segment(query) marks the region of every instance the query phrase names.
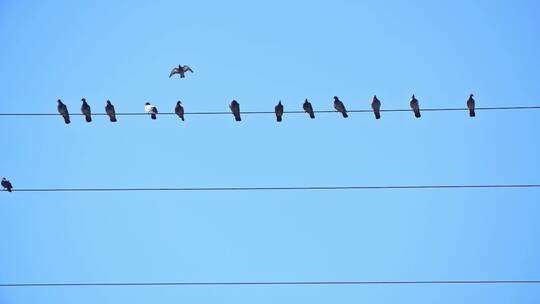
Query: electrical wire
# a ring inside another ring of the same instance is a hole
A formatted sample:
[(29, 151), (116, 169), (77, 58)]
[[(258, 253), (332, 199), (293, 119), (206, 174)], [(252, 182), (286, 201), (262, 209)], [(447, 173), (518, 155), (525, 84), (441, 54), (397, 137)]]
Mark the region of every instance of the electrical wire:
[(434, 189), (470, 189), (493, 188), (540, 188), (540, 184), (486, 184), (482, 185), (405, 185), (383, 186), (308, 186), (286, 187), (160, 187), (152, 188), (148, 187), (144, 188), (28, 188), (12, 189), (13, 192), (101, 192), (124, 191), (285, 191), (302, 190), (306, 191), (317, 190), (325, 191), (336, 190), (379, 190)]

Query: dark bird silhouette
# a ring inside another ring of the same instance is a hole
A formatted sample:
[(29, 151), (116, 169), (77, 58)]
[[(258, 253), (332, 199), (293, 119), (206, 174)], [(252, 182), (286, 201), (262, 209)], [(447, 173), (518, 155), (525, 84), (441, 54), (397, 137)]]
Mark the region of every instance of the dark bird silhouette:
[(169, 76), (169, 78), (176, 74), (180, 74), (180, 78), (185, 78), (185, 73), (189, 71), (189, 72), (193, 73), (193, 71), (189, 66), (185, 65), (180, 65), (177, 67), (173, 68)]
[(334, 107), (336, 111), (340, 112), (343, 116), (345, 118), (349, 117), (348, 116), (347, 111), (342, 101), (341, 102), (337, 96), (334, 96)]
[(471, 93), (467, 101), (467, 107), (469, 110), (469, 116), (471, 117), (475, 117), (475, 104), (474, 95), (472, 94)]
[(184, 120), (184, 109), (182, 105), (181, 106), (181, 101), (177, 101), (177, 103), (175, 107), (175, 112), (179, 117), (183, 122)]
[(12, 192), (12, 187), (13, 189), (11, 182), (5, 178), (2, 178), (1, 183), (2, 187), (9, 192)]
[(305, 99), (303, 106), (304, 111), (309, 114), (310, 118), (313, 119), (315, 118), (315, 114), (313, 108), (311, 104), (308, 100), (309, 99)]
[(276, 118), (277, 122), (281, 122), (282, 121), (282, 117), (284, 112), (284, 108), (280, 100), (276, 106), (275, 105), (275, 110)]
[(91, 109), (88, 103), (87, 103), (85, 98), (82, 98), (81, 101), (83, 102), (81, 107), (81, 111), (85, 117), (87, 123), (92, 121), (91, 114)]
[(109, 117), (111, 122), (115, 122), (117, 121), (115, 112), (115, 108), (114, 107), (110, 101), (111, 100), (107, 100), (105, 109), (106, 113)]
[(68, 110), (66, 105), (59, 99), (57, 100), (58, 104), (57, 108), (59, 113), (63, 116), (65, 123), (68, 124), (70, 123), (70, 119)]
[(152, 105), (148, 102), (146, 102), (144, 108), (146, 112), (150, 114), (151, 118), (151, 119), (155, 120), (157, 117), (158, 111), (156, 107)]
[(410, 102), (410, 106), (411, 108), (414, 112), (416, 118), (420, 118), (421, 116), (419, 105), (419, 103), (417, 99), (416, 99), (414, 94), (413, 94)]
[(241, 121), (240, 111), (240, 107), (239, 103), (235, 100), (233, 100), (230, 104), (229, 106), (234, 116), (236, 121)]
[(381, 118), (380, 111), (381, 105), (381, 101), (374, 95), (371, 105), (372, 108), (376, 119), (380, 119)]

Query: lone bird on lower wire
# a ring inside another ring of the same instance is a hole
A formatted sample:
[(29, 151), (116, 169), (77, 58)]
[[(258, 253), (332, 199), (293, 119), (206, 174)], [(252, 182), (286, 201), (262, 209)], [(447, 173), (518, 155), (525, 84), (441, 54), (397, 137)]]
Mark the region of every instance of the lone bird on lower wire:
[(421, 116), (419, 105), (419, 103), (414, 94), (413, 94), (410, 102), (410, 106), (414, 113), (416, 118), (420, 118)]
[(58, 104), (57, 108), (59, 113), (63, 116), (65, 123), (68, 124), (70, 123), (70, 119), (68, 110), (66, 105), (59, 99), (57, 100)]
[(376, 119), (380, 119), (381, 118), (380, 111), (381, 105), (381, 101), (374, 95), (371, 105), (372, 108)]
[(240, 111), (240, 107), (239, 103), (235, 100), (232, 100), (232, 101), (229, 106), (235, 118), (235, 121), (241, 121)]
[(173, 68), (169, 76), (170, 79), (174, 74), (179, 74), (180, 78), (185, 78), (185, 73), (189, 71), (189, 72), (193, 73), (193, 71), (189, 66), (185, 65), (180, 65), (177, 67)]
[(284, 112), (284, 108), (280, 100), (276, 106), (275, 105), (275, 110), (276, 120), (277, 122), (281, 122), (282, 121), (282, 117)]
[(1, 184), (5, 191), (12, 192), (12, 187), (13, 189), (11, 182), (5, 178), (2, 178), (1, 183)]
[(469, 110), (469, 116), (471, 117), (475, 117), (475, 104), (474, 95), (472, 94), (471, 93), (468, 99), (466, 105), (467, 103), (467, 107)]
[(86, 122), (90, 122), (92, 121), (91, 114), (91, 109), (88, 103), (87, 103), (85, 98), (82, 98), (81, 101), (83, 102), (81, 107), (81, 111), (82, 113), (85, 117)]
[(313, 119), (315, 118), (315, 114), (313, 108), (311, 104), (308, 100), (306, 97), (303, 107), (304, 111), (309, 114), (310, 118)]
[(109, 117), (111, 122), (115, 122), (117, 121), (116, 116), (115, 109), (110, 100), (107, 100), (106, 103), (105, 109), (106, 113)]
[(177, 103), (175, 107), (175, 112), (182, 121), (184, 121), (184, 109), (182, 105), (181, 106), (181, 101), (177, 101)]
[(347, 118), (348, 116), (347, 111), (342, 101), (336, 96), (334, 96), (334, 107), (336, 111), (340, 112), (343, 116), (343, 118)]
[(158, 112), (157, 108), (148, 102), (146, 102), (144, 108), (147, 113), (150, 114), (151, 118), (151, 119), (155, 120), (157, 118), (157, 114)]

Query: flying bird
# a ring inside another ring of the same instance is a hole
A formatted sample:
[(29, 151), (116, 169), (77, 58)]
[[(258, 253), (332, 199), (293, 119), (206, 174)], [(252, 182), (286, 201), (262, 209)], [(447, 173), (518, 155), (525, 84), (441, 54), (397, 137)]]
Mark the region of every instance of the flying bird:
[(380, 113), (381, 103), (376, 96), (377, 95), (374, 95), (373, 100), (371, 104), (371, 106), (372, 108), (376, 119), (380, 119), (381, 117)]
[(421, 116), (419, 105), (419, 103), (417, 99), (416, 99), (414, 94), (413, 94), (410, 102), (410, 106), (411, 108), (414, 112), (416, 118), (420, 118)]
[(234, 116), (236, 121), (241, 121), (240, 111), (240, 107), (239, 103), (235, 100), (233, 100), (230, 104), (229, 106)]
[(276, 106), (275, 107), (275, 113), (277, 122), (281, 122), (282, 121), (282, 117), (284, 112), (284, 108), (280, 100)]
[(193, 71), (189, 66), (185, 65), (180, 65), (177, 67), (173, 68), (169, 76), (169, 78), (176, 74), (180, 74), (180, 78), (185, 78), (185, 73), (189, 71), (189, 72), (193, 73)]
[(59, 113), (63, 116), (65, 123), (68, 124), (70, 123), (69, 113), (66, 105), (59, 99), (57, 100), (58, 104), (57, 108)]
[(12, 186), (11, 182), (6, 179), (7, 178), (2, 178), (1, 183), (2, 187), (9, 192), (12, 192)]
[(157, 115), (158, 111), (156, 107), (152, 105), (148, 102), (146, 102), (144, 108), (146, 112), (150, 114), (151, 118), (151, 119), (155, 120), (157, 117)]
[(313, 119), (315, 118), (315, 114), (313, 110), (313, 108), (311, 104), (308, 100), (309, 99), (305, 99), (303, 106), (304, 111), (309, 114), (310, 118)]
[(81, 107), (81, 111), (85, 117), (87, 123), (92, 121), (91, 114), (91, 109), (88, 103), (87, 103), (85, 98), (82, 98), (81, 101), (83, 102)]
[(175, 107), (175, 112), (179, 117), (183, 122), (184, 120), (184, 109), (182, 105), (181, 106), (181, 101), (177, 101), (177, 103)]
[(110, 101), (111, 100), (107, 100), (105, 109), (107, 114), (109, 117), (111, 122), (115, 122), (117, 121), (115, 112), (115, 108), (114, 107)]
[(471, 117), (475, 117), (475, 104), (474, 95), (472, 94), (471, 93), (467, 101), (467, 107), (469, 110), (469, 116)]
[(334, 96), (334, 107), (336, 111), (340, 112), (343, 116), (345, 118), (349, 117), (348, 116), (347, 111), (342, 101), (341, 102), (337, 96)]

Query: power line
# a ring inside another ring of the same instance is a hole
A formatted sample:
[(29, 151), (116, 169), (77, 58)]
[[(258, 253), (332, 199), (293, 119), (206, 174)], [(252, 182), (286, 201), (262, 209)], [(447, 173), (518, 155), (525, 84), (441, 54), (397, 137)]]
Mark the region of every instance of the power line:
[(470, 285), (474, 284), (477, 285), (484, 284), (482, 285), (521, 284), (540, 284), (540, 280), (432, 280), (428, 281), (278, 281), (242, 282), (134, 282), (112, 283), (20, 283), (0, 284), (0, 287), (81, 287), (104, 286), (221, 286), (270, 285)]
[(152, 188), (148, 187), (144, 188), (21, 188), (19, 189), (13, 188), (12, 192), (101, 192), (124, 191), (289, 191), (300, 190), (309, 191), (314, 190), (327, 191), (336, 190), (334, 191), (345, 190), (384, 190), (429, 189), (466, 189), (499, 188), (540, 188), (540, 184), (485, 184), (483, 185), (405, 185), (383, 186), (308, 186), (286, 187), (160, 187)]
[[(502, 107), (476, 107), (475, 110), (483, 111), (496, 110), (529, 110), (540, 109), (540, 106), (506, 106)], [(59, 116), (59, 113), (0, 113), (0, 116)], [(421, 111), (432, 112), (461, 111), (468, 111), (468, 108), (421, 108)], [(209, 111), (207, 112), (186, 112), (185, 115), (231, 115), (231, 111)], [(147, 116), (147, 113), (139, 112), (126, 112), (122, 113), (116, 113), (117, 116)], [(242, 111), (241, 115), (248, 114), (275, 114), (275, 111)], [(381, 109), (380, 112), (411, 112), (411, 109)], [(361, 109), (357, 110), (346, 110), (350, 113), (371, 113), (374, 111), (370, 109)], [(313, 113), (335, 113), (338, 111), (332, 110), (317, 110)], [(305, 111), (285, 111), (284, 114), (305, 114)], [(173, 112), (165, 112), (163, 113), (158, 113), (158, 115), (177, 115)], [(82, 116), (85, 114), (79, 113), (69, 113), (69, 115), (76, 116)], [(106, 113), (92, 113), (92, 115), (101, 116), (106, 116)]]

